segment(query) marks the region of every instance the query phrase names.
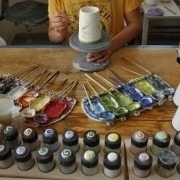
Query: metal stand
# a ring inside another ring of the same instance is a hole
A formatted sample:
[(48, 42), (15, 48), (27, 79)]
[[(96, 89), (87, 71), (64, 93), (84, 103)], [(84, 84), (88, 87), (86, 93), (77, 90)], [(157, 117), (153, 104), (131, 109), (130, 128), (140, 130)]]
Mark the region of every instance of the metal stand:
[(107, 58), (107, 61), (101, 63), (93, 62), (88, 62), (86, 57), (87, 53), (94, 52), (98, 52), (108, 48), (111, 44), (112, 40), (110, 36), (104, 31), (102, 31), (101, 39), (98, 42), (94, 43), (82, 43), (80, 42), (78, 37), (78, 33), (75, 33), (70, 36), (69, 43), (72, 48), (76, 50), (81, 52), (73, 59), (73, 66), (77, 69), (83, 71), (90, 71), (88, 72), (98, 71), (103, 69), (109, 64), (109, 60)]

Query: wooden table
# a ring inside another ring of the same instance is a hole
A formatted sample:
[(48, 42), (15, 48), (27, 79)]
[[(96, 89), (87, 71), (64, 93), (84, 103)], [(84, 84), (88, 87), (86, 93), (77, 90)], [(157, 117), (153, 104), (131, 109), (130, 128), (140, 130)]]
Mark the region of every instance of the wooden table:
[[(51, 127), (56, 128), (60, 135), (61, 135), (64, 130), (69, 129), (77, 130), (79, 137), (83, 137), (84, 132), (90, 129), (93, 129), (99, 132), (101, 138), (104, 139), (104, 137), (107, 132), (114, 131), (120, 133), (123, 139), (127, 139), (130, 138), (132, 132), (139, 129), (144, 130), (151, 138), (155, 132), (159, 130), (165, 130), (173, 137), (175, 132), (171, 122), (177, 108), (171, 100), (171, 102), (167, 101), (161, 106), (156, 106), (151, 110), (147, 110), (141, 113), (142, 114), (138, 117), (131, 116), (126, 122), (116, 121), (114, 127), (109, 127), (105, 124), (93, 121), (84, 114), (80, 106), (82, 98), (86, 97), (82, 85), (88, 80), (84, 73), (75, 69), (72, 64), (72, 59), (78, 52), (68, 47), (63, 48), (58, 46), (38, 47), (14, 47), (0, 48), (0, 74), (2, 75), (7, 72), (14, 73), (18, 72), (33, 65), (39, 64), (43, 64), (60, 71), (58, 79), (62, 80), (67, 78), (71, 80), (79, 80), (79, 82), (75, 89), (71, 92), (70, 96), (76, 99), (77, 103), (73, 110), (69, 115), (59, 122), (50, 126)], [(121, 59), (123, 56), (135, 61), (151, 71), (152, 72), (160, 76), (173, 87), (177, 88), (180, 78), (180, 65), (176, 61), (177, 53), (176, 55), (175, 47), (149, 46), (141, 46), (137, 47), (129, 47), (123, 48), (113, 54), (110, 60), (109, 68), (113, 70), (125, 80), (127, 81), (134, 78), (139, 77), (131, 73), (121, 69), (120, 66), (126, 67), (140, 73), (144, 73), (142, 70), (127, 62)], [(108, 77), (108, 69), (99, 72), (103, 77)], [(40, 134), (45, 127), (41, 127), (37, 129)], [(88, 73), (92, 76), (94, 74)]]

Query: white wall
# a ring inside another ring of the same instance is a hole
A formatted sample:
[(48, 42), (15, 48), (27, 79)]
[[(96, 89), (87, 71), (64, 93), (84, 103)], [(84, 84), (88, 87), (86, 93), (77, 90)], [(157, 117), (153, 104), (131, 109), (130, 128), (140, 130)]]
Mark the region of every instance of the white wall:
[[(7, 44), (11, 44), (11, 43), (13, 40), (16, 34), (22, 34), (26, 33), (26, 30), (24, 26), (23, 25), (19, 25), (17, 26), (12, 22), (4, 20), (0, 21), (0, 36), (5, 40)], [(31, 33), (47, 33), (48, 27), (48, 21), (47, 23), (39, 26), (33, 26), (32, 29)], [(19, 2), (23, 0), (9, 0), (10, 6), (15, 3), (18, 2)], [(47, 3), (48, 0), (36, 0), (44, 3)], [(1, 2), (1, 0), (0, 0), (0, 4)]]

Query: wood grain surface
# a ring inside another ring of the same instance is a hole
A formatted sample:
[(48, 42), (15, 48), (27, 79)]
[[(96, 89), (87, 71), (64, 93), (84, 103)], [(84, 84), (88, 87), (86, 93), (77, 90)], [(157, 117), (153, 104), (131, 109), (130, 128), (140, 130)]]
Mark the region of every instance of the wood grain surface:
[[(133, 131), (140, 129), (146, 132), (151, 138), (157, 130), (166, 130), (173, 138), (175, 131), (171, 122), (177, 108), (172, 101), (167, 101), (161, 106), (156, 106), (151, 110), (147, 110), (141, 113), (142, 114), (138, 117), (131, 116), (126, 122), (116, 121), (114, 127), (109, 127), (105, 124), (93, 121), (84, 114), (80, 106), (82, 98), (86, 96), (82, 84), (88, 80), (84, 73), (75, 69), (72, 64), (72, 61), (74, 57), (78, 52), (70, 48), (55, 48), (51, 47), (45, 48), (16, 48), (0, 48), (0, 75), (2, 75), (9, 72), (13, 74), (34, 65), (42, 64), (48, 67), (48, 69), (60, 70), (60, 74), (56, 79), (56, 81), (60, 81), (67, 79), (71, 81), (78, 80), (79, 82), (75, 89), (69, 95), (77, 100), (77, 103), (72, 112), (62, 120), (55, 124), (49, 126), (51, 127), (56, 128), (60, 135), (65, 129), (72, 129), (78, 132), (79, 137), (83, 137), (84, 132), (90, 129), (93, 129), (99, 132), (101, 138), (104, 139), (106, 133), (112, 131), (119, 132), (123, 139), (129, 139)], [(110, 60), (109, 67), (99, 72), (104, 77), (108, 78), (108, 68), (112, 69), (114, 71), (126, 81), (138, 77), (138, 76), (124, 70), (119, 67), (122, 66), (130, 69), (139, 73), (144, 73), (141, 69), (122, 59), (122, 57), (126, 57), (146, 68), (153, 73), (157, 74), (170, 84), (174, 89), (178, 86), (180, 79), (180, 65), (176, 61), (176, 48), (159, 48), (155, 47), (143, 48), (138, 47), (136, 48), (123, 48), (113, 54)], [(41, 134), (43, 129), (47, 127), (40, 127), (37, 132)], [(94, 84), (93, 85), (100, 93), (102, 90)], [(98, 79), (91, 73), (87, 73), (96, 79)], [(109, 86), (103, 85), (107, 87)]]

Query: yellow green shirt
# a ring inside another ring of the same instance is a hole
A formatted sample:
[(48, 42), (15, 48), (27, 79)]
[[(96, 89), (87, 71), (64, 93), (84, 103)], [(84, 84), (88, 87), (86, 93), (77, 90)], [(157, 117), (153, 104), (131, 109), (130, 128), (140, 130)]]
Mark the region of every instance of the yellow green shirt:
[(140, 6), (142, 0), (48, 0), (49, 5), (48, 9), (49, 15), (49, 19), (51, 19), (52, 15), (57, 12), (64, 10), (68, 13), (71, 21), (71, 26), (69, 29), (69, 33), (71, 34), (78, 31), (79, 24), (79, 11), (81, 7), (88, 6), (95, 6), (99, 8), (100, 10), (100, 17), (101, 21), (102, 29), (110, 34), (112, 37), (119, 33), (119, 32), (123, 30), (124, 26), (124, 15)]

